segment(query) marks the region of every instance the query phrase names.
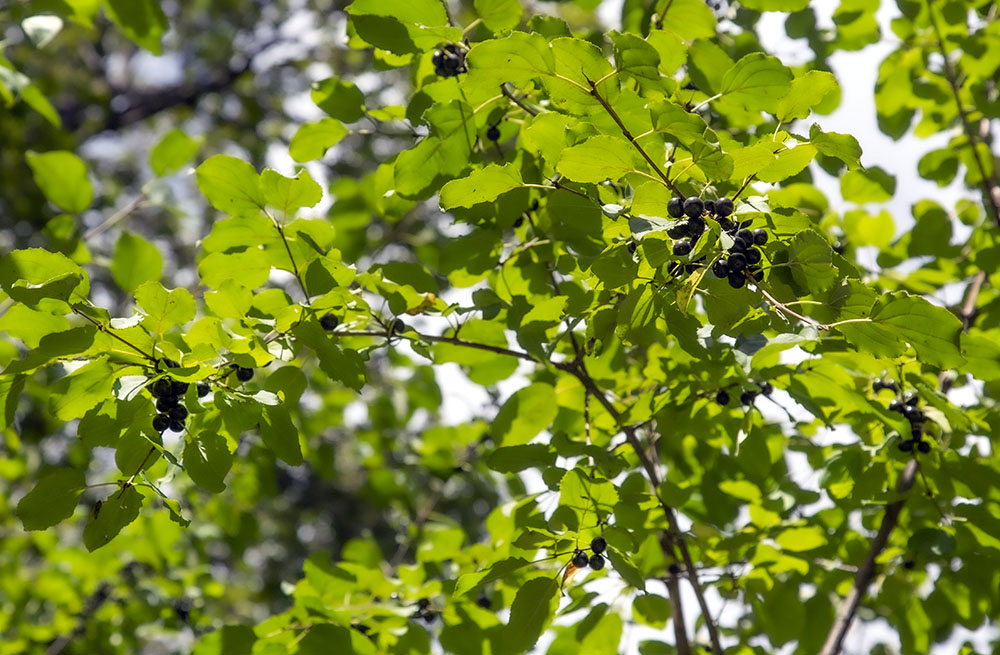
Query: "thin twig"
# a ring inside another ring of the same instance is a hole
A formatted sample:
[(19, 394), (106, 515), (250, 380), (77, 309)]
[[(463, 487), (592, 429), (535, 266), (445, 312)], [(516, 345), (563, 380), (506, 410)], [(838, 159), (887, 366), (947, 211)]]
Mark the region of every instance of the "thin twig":
[[(876, 560), (885, 548), (891, 533), (897, 524), (899, 516), (906, 500), (905, 496), (887, 505), (881, 525), (867, 552), (865, 559), (858, 569), (852, 589), (844, 600), (822, 649), (819, 655), (837, 655), (841, 650), (844, 639), (852, 623), (858, 608), (865, 595), (868, 588), (876, 573)], [(907, 463), (898, 481), (896, 490), (897, 494), (904, 494), (912, 488), (918, 471), (918, 461), (914, 458)]]
[(674, 193), (683, 198), (684, 194), (676, 186), (645, 150), (641, 145), (639, 145), (635, 138), (624, 124), (618, 114), (604, 98), (599, 93), (596, 85), (593, 81), (588, 79), (590, 86), (590, 95), (596, 99), (618, 126), (626, 138), (643, 157), (660, 178), (667, 187), (671, 189)]
[(540, 113), (535, 109), (527, 105), (510, 90), (509, 83), (505, 83), (501, 84), (501, 90), (504, 96), (508, 97), (513, 102), (527, 113), (533, 116), (537, 116)]
[(107, 334), (130, 348), (155, 364), (158, 360), (155, 356), (144, 351), (116, 333), (112, 331), (110, 327), (93, 318), (72, 305), (71, 310), (76, 314), (82, 317), (96, 326), (98, 330)]
[(110, 216), (100, 224), (85, 233), (82, 237), (82, 241), (87, 241), (109, 229), (122, 220), (128, 217), (133, 212), (144, 204), (146, 200), (146, 196), (144, 191), (131, 201)]

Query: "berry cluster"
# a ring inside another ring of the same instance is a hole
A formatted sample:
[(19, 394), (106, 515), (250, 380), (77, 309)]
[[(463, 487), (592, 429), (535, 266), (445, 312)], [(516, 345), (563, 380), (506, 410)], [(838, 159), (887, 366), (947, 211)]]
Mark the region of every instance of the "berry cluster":
[[(182, 398), (189, 387), (189, 383), (174, 380), (168, 375), (159, 378), (151, 385), (150, 390), (156, 400), (155, 406), (158, 413), (154, 418), (152, 424), (154, 430), (161, 433), (168, 429), (175, 432), (180, 432), (184, 430), (188, 411), (182, 402)], [(197, 389), (199, 397), (206, 395), (210, 390), (206, 383), (202, 382), (197, 384)], [(160, 361), (168, 368), (179, 368), (179, 363), (174, 360), (166, 358)]]
[(438, 616), (438, 612), (431, 609), (431, 602), (426, 598), (422, 598), (417, 601), (417, 608), (411, 616), (413, 618), (422, 619), (427, 623), (433, 623)]
[[(888, 410), (900, 413), (909, 421), (911, 430), (911, 438), (899, 442), (898, 447), (902, 452), (911, 452), (915, 449), (919, 452), (925, 454), (930, 453), (930, 443), (924, 440), (924, 423), (926, 418), (919, 406), (919, 396), (914, 393), (908, 393), (902, 399), (894, 398), (888, 405)], [(873, 389), (877, 392), (882, 389), (889, 389), (896, 390), (895, 382), (888, 384), (878, 379), (873, 385)]]
[(441, 49), (435, 50), (432, 56), (432, 62), (435, 68), (435, 73), (440, 77), (453, 77), (459, 74), (467, 71), (465, 58), (467, 50), (459, 44), (452, 43), (448, 43)]
[[(770, 396), (774, 389), (773, 385), (768, 381), (756, 382), (752, 380), (750, 382), (757, 385), (758, 389), (745, 389), (740, 394), (740, 401), (742, 405), (749, 406), (753, 404), (755, 399), (758, 395)], [(716, 393), (715, 402), (722, 406), (728, 405), (731, 399), (729, 392), (725, 389), (721, 389)]]
[(592, 553), (589, 557), (583, 549), (575, 549), (573, 557), (571, 561), (574, 567), (583, 569), (588, 566), (594, 571), (598, 571), (603, 569), (605, 565), (605, 558), (601, 555), (605, 550), (607, 546), (606, 540), (602, 537), (598, 536), (593, 539), (590, 545), (590, 549)]

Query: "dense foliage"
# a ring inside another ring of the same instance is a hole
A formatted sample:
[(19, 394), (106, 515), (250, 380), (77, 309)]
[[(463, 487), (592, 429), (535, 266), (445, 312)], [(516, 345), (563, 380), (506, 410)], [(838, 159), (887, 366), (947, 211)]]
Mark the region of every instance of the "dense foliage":
[[(807, 0), (625, 0), (614, 31), (596, 20), (596, 2), (357, 0), (343, 8), (324, 2), (37, 0), (0, 8), (7, 29), (0, 60), (4, 256), (0, 259), (1, 407), (0, 653), (490, 653), (838, 653), (853, 625), (884, 622), (873, 652), (925, 653), (963, 628), (1000, 649), (992, 619), (1000, 614), (1000, 409), (1000, 296), (996, 293), (1000, 196), (992, 134), (1000, 114), (1000, 14), (990, 0), (901, 0), (874, 93), (879, 126), (889, 137), (940, 137), (915, 165), (919, 176), (960, 192), (957, 203), (914, 197), (888, 170), (867, 165), (857, 139), (821, 127), (842, 96), (828, 58), (884, 41), (872, 1), (840, 0), (828, 28)], [(794, 68), (764, 51), (756, 31), (762, 12), (784, 11), (787, 36), (805, 41), (814, 58)], [(894, 196), (912, 205), (912, 221), (883, 209)], [(840, 199), (827, 199), (816, 181), (839, 177)]]

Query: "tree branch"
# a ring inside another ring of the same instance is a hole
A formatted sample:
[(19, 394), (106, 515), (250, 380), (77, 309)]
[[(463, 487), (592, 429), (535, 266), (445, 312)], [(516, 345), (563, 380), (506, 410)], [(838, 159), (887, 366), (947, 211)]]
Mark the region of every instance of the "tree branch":
[[(878, 532), (872, 542), (863, 563), (859, 566), (852, 589), (844, 600), (822, 649), (819, 655), (837, 655), (841, 650), (844, 639), (852, 623), (858, 608), (876, 572), (876, 559), (885, 548), (891, 533), (897, 524), (899, 516), (906, 499), (902, 497), (886, 506), (885, 514)], [(919, 468), (918, 461), (914, 458), (907, 463), (897, 483), (896, 494), (904, 494), (912, 488)]]

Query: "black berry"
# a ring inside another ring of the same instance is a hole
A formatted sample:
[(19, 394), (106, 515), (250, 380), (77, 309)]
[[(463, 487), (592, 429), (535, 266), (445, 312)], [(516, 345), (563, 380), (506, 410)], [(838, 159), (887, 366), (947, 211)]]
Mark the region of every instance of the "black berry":
[(250, 381), (253, 378), (254, 372), (252, 368), (237, 367), (236, 372), (236, 378), (242, 382)]
[(178, 404), (179, 400), (176, 396), (162, 396), (158, 398), (155, 406), (158, 412), (166, 412)]
[(706, 225), (703, 218), (695, 217), (687, 221), (686, 230), (688, 236), (695, 241), (703, 234), (706, 228)]
[(719, 405), (724, 406), (728, 405), (730, 401), (730, 396), (726, 390), (719, 390), (715, 396), (715, 400)]
[(902, 402), (898, 399), (894, 399), (888, 403), (888, 410), (895, 412), (902, 412), (904, 406)]
[(188, 411), (185, 407), (181, 405), (177, 405), (169, 410), (167, 414), (171, 420), (183, 421), (188, 415)]
[(434, 622), (437, 618), (438, 614), (437, 612), (426, 612), (421, 616), (425, 622), (429, 624)]
[(167, 377), (163, 377), (156, 380), (151, 387), (152, 394), (156, 397), (160, 397), (171, 394), (172, 384), (171, 378)]
[(598, 554), (592, 554), (589, 559), (589, 565), (592, 570), (598, 571), (604, 568), (605, 564), (605, 558)]
[(668, 215), (674, 218), (680, 218), (684, 213), (684, 201), (678, 197), (673, 197), (668, 202), (667, 209)]
[(734, 237), (734, 241), (732, 246), (730, 250), (733, 252), (745, 252), (748, 248), (750, 244), (746, 240), (738, 236)]
[(170, 395), (176, 396), (180, 396), (184, 395), (189, 387), (189, 383), (176, 381), (172, 381), (171, 386), (171, 391)]
[(919, 408), (909, 405), (904, 405), (902, 412), (904, 417), (912, 423), (922, 423), (925, 419), (923, 413)]
[(205, 382), (197, 382), (196, 388), (197, 394), (199, 398), (203, 397), (209, 394), (211, 390), (209, 384)]
[(705, 209), (708, 214), (712, 215), (716, 215), (716, 205), (715, 201), (710, 200), (705, 202)]
[(524, 216), (520, 216), (514, 221), (513, 225), (514, 229), (519, 228), (523, 225), (524, 221)]
[(637, 248), (637, 243), (633, 241), (631, 241), (630, 243), (629, 241), (627, 248), (630, 254), (634, 254), (636, 252)]
[(700, 198), (694, 197), (689, 197), (684, 202), (683, 208), (686, 215), (691, 218), (699, 217), (704, 211), (704, 203)]
[(712, 265), (712, 272), (719, 278), (727, 278), (730, 272), (728, 261), (725, 259), (719, 259)]
[(881, 378), (875, 380), (872, 384), (872, 388), (875, 393), (877, 393), (886, 387), (885, 386), (884, 382)]
[(741, 273), (736, 271), (731, 271), (728, 276), (728, 281), (731, 287), (737, 289), (741, 288), (745, 285), (746, 281), (746, 277)]
[(152, 425), (154, 429), (158, 432), (162, 432), (166, 430), (170, 425), (170, 420), (168, 416), (164, 414), (158, 414), (153, 420)]
[(476, 604), (483, 609), (490, 609), (492, 604), (490, 600), (487, 596), (481, 596), (477, 599)]
[(751, 247), (747, 249), (745, 254), (749, 265), (758, 264), (761, 260), (762, 256), (759, 250), (755, 247)]
[(681, 569), (679, 565), (675, 563), (671, 563), (668, 567), (668, 570), (671, 575), (677, 575), (681, 573)]
[(904, 396), (904, 403), (908, 406), (915, 407), (919, 402), (919, 398), (917, 394), (911, 392)]
[(390, 336), (399, 334), (406, 330), (407, 326), (403, 320), (399, 318), (397, 318), (390, 322), (388, 331)]
[(924, 454), (928, 454), (931, 450), (929, 442), (921, 440), (917, 444), (917, 448), (920, 453)]
[(687, 255), (691, 252), (692, 248), (691, 242), (687, 239), (682, 239), (673, 243), (673, 254), (676, 256), (683, 256)]
[(766, 396), (770, 396), (774, 389), (772, 384), (768, 381), (764, 381), (759, 384), (761, 393)]
[(572, 560), (572, 564), (577, 568), (583, 568), (587, 566), (589, 561), (589, 558), (587, 554), (579, 550), (574, 556)]
[(174, 432), (181, 432), (184, 430), (185, 424), (183, 421), (177, 420), (169, 420), (169, 429)]
[(736, 236), (741, 238), (749, 244), (753, 242), (753, 234), (750, 230), (745, 228), (740, 228), (737, 232)]
[(898, 443), (898, 447), (900, 451), (905, 452), (912, 452), (914, 445), (914, 440), (903, 440)]
[(752, 391), (743, 391), (740, 396), (740, 401), (742, 405), (747, 406), (752, 405), (756, 397), (757, 393)]
[(422, 598), (417, 601), (417, 606), (419, 610), (423, 611), (430, 607), (430, 600), (426, 598)]
[(168, 368), (179, 368), (181, 364), (175, 360), (168, 358), (164, 358), (160, 361)]
[(752, 231), (752, 239), (754, 244), (759, 245), (764, 245), (768, 240), (768, 236), (765, 230), (759, 228)]
[(491, 141), (498, 141), (500, 137), (500, 131), (497, 125), (491, 125), (486, 132), (486, 138)]
[(607, 543), (603, 537), (599, 536), (593, 539), (590, 546), (593, 553), (598, 554), (602, 553), (606, 549)]
[(723, 198), (716, 201), (716, 214), (720, 217), (728, 217), (734, 210), (733, 201), (728, 198)]
[(743, 270), (746, 266), (748, 262), (746, 255), (739, 252), (733, 252), (728, 259), (728, 265), (731, 272), (738, 272)]
[(326, 314), (320, 318), (320, 324), (322, 328), (326, 331), (332, 331), (337, 328), (340, 322), (338, 317), (332, 314)]

